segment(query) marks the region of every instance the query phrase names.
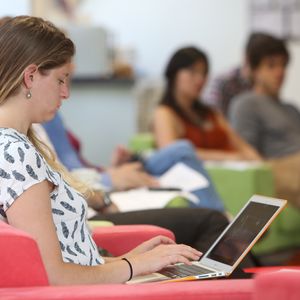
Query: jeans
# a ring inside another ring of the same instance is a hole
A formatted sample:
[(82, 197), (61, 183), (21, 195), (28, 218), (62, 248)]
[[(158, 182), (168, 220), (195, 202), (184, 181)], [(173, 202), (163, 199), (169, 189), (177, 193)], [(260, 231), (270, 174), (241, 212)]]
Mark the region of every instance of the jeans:
[(215, 189), (211, 180), (200, 159), (196, 155), (195, 149), (191, 143), (185, 140), (179, 140), (164, 148), (157, 151), (151, 156), (144, 161), (144, 166), (146, 171), (150, 174), (154, 176), (160, 176), (170, 168), (177, 163), (181, 162), (198, 172), (202, 175), (207, 179), (209, 183), (208, 187), (196, 190), (191, 192), (199, 199), (198, 205), (191, 202), (191, 206), (201, 207), (214, 209), (219, 211), (224, 212), (224, 206), (216, 190)]

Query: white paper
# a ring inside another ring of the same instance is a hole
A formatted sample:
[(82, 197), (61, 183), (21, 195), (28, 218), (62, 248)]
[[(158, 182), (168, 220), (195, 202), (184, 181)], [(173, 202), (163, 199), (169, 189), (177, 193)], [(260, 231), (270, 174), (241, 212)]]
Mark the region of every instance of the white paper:
[(121, 212), (142, 210), (153, 209), (158, 209), (163, 208), (172, 200), (176, 197), (182, 197), (196, 204), (198, 204), (200, 201), (196, 196), (188, 192), (184, 191), (151, 191), (146, 188), (141, 188), (137, 189), (132, 189), (128, 191), (120, 192), (114, 192), (109, 195), (113, 203), (118, 206), (118, 207)]
[(251, 169), (259, 168), (263, 166), (263, 163), (258, 161), (206, 161), (205, 164), (206, 167), (215, 167), (220, 168), (233, 170), (242, 171), (246, 170)]
[(209, 183), (207, 179), (202, 175), (186, 165), (182, 163), (178, 163), (168, 170), (168, 171), (158, 178), (159, 182), (162, 187), (176, 187), (180, 188), (184, 191), (193, 191), (204, 188), (208, 187)]
[(115, 192), (110, 194), (110, 197), (114, 204), (116, 204), (121, 212), (149, 209), (164, 208), (170, 200), (180, 195), (180, 192), (172, 191), (173, 192), (167, 191), (150, 191), (146, 188), (142, 188), (138, 189), (133, 189), (128, 191), (120, 192)]
[(128, 191), (111, 193), (110, 197), (114, 204), (117, 205), (121, 212), (141, 210), (164, 208), (170, 201), (176, 197), (183, 197), (196, 204), (198, 204), (200, 200), (195, 195), (190, 193), (192, 191), (203, 188), (208, 187), (209, 183), (205, 177), (189, 167), (182, 163), (178, 163), (157, 179), (162, 187), (170, 188), (171, 187), (179, 188), (183, 191), (152, 191), (146, 188), (132, 189)]

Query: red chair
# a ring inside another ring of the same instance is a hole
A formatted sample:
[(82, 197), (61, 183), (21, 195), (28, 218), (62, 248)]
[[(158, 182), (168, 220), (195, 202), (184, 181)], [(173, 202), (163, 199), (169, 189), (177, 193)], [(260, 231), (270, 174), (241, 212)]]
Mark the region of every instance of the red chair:
[[(223, 299), (238, 300), (262, 299), (267, 300), (272, 299), (300, 299), (299, 287), (300, 271), (289, 271), (261, 274), (255, 279), (201, 281), (177, 283), (156, 283), (136, 285), (115, 284), (101, 285), (53, 286), (49, 286), (47, 275), (36, 243), (29, 235), (0, 221), (0, 299), (7, 299), (11, 300), (18, 299), (30, 300), (34, 299), (79, 300), (98, 299), (135, 300), (139, 299), (148, 300), (177, 300), (181, 299), (190, 300), (219, 300)], [(162, 229), (158, 227), (156, 232), (154, 226), (134, 226), (114, 226), (115, 235), (111, 226), (101, 229), (97, 229), (94, 234), (94, 238), (101, 240), (101, 235), (109, 240), (105, 231), (109, 229), (112, 241), (110, 245), (117, 248), (116, 244), (127, 251), (116, 239), (128, 237), (134, 234), (134, 229), (141, 242), (143, 229), (147, 232), (145, 238), (162, 233)]]
[(94, 228), (93, 233), (93, 238), (96, 244), (107, 250), (115, 256), (119, 256), (126, 253), (140, 244), (144, 241), (156, 236), (159, 235), (167, 236), (173, 240), (175, 240), (175, 236), (170, 230), (160, 227), (152, 225), (114, 225), (116, 226), (104, 227), (98, 227)]

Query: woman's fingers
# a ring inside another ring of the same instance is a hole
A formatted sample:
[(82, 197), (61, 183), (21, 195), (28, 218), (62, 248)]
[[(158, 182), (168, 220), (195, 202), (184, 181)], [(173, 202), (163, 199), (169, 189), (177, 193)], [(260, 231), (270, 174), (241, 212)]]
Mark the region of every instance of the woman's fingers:
[(179, 255), (175, 255), (168, 257), (168, 261), (167, 265), (172, 265), (178, 263), (183, 263), (189, 265), (191, 265), (191, 261), (184, 256), (182, 255), (177, 254)]
[(181, 255), (182, 255), (187, 258), (194, 261), (200, 260), (199, 259), (201, 255), (201, 254), (196, 253), (193, 251), (191, 251), (187, 249), (183, 249), (181, 253)]
[(139, 171), (137, 175), (138, 175), (137, 180), (137, 185), (141, 186), (154, 187), (158, 187), (159, 185), (159, 181), (158, 183), (157, 179), (156, 179), (145, 172), (143, 171)]
[(172, 265), (178, 263), (183, 263), (189, 265), (191, 264), (191, 261), (195, 261), (199, 259), (202, 254), (201, 252), (189, 246), (181, 244), (164, 244), (161, 242), (165, 242), (169, 243), (170, 239), (163, 237), (159, 236), (155, 238), (148, 241), (154, 244), (158, 242), (161, 244), (148, 251), (140, 254), (132, 258), (135, 267), (137, 272), (136, 274), (145, 274), (155, 272), (160, 270), (168, 265)]
[(175, 242), (171, 239), (167, 237), (159, 235), (144, 242), (128, 253), (127, 254), (128, 257), (144, 253), (153, 249), (160, 245), (165, 244), (175, 244)]
[(173, 262), (175, 258), (179, 256), (185, 258), (185, 260), (199, 260), (199, 259), (202, 254), (201, 252), (189, 246), (185, 245), (180, 245), (174, 244), (176, 245), (161, 245), (157, 247), (157, 249), (162, 258), (163, 257), (169, 257), (172, 261), (173, 263), (180, 262), (182, 261), (177, 261)]
[(157, 236), (152, 239), (153, 241), (153, 245), (156, 246), (160, 245), (161, 244), (176, 244), (174, 243), (176, 242), (171, 239), (165, 236), (160, 235), (158, 236)]
[(157, 236), (143, 243), (145, 246), (145, 251), (151, 250), (152, 249), (160, 245), (165, 244), (163, 245), (171, 244), (175, 244), (175, 242), (171, 239), (167, 237), (163, 236), (159, 235), (161, 236)]
[[(179, 254), (191, 260), (198, 260), (202, 254), (201, 252), (189, 246), (181, 244), (182, 245), (176, 245), (172, 246), (173, 247), (174, 247), (174, 251), (177, 254)], [(176, 249), (175, 247), (173, 246), (176, 246)]]

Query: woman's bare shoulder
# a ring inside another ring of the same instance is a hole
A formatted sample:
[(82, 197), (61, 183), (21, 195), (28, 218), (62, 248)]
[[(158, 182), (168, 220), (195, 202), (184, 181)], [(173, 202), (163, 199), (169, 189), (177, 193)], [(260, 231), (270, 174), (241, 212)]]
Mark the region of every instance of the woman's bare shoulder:
[(162, 118), (160, 117), (166, 118), (173, 119), (177, 118), (176, 114), (173, 109), (165, 105), (158, 105), (156, 109), (154, 114), (155, 118)]

